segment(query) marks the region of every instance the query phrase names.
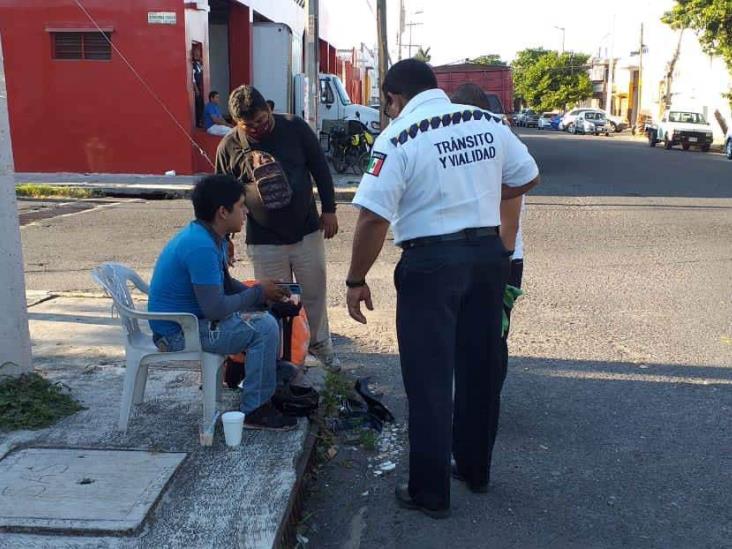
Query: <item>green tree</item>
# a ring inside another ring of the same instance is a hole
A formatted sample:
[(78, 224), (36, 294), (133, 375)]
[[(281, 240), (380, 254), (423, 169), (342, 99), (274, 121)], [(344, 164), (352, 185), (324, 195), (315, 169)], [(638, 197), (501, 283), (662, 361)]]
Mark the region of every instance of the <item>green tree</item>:
[(560, 53), (556, 51), (540, 49), (527, 49), (518, 53), (516, 60), (512, 63), (515, 96), (528, 106), (540, 112), (562, 109), (592, 96), (593, 91), (587, 68), (590, 55), (570, 52)]
[(501, 60), (500, 55), (496, 54), (485, 54), (468, 61), (470, 63), (474, 64), (489, 65), (493, 65), (506, 66), (507, 64), (505, 61)]
[(664, 23), (668, 24), (676, 29), (690, 28), (698, 32), (700, 42), (706, 53), (722, 57), (732, 72), (732, 2), (728, 0), (676, 0), (676, 3), (671, 11), (667, 12), (662, 19)]
[(419, 47), (418, 51), (413, 57), (418, 60), (426, 63), (430, 63), (431, 57), (430, 53), (431, 47), (427, 47), (425, 50), (423, 47)]
[[(732, 0), (676, 0), (674, 7), (662, 17), (663, 22), (675, 29), (692, 29), (698, 33), (700, 44), (706, 53), (723, 58), (731, 74), (732, 72)], [(732, 106), (732, 92), (727, 96)]]

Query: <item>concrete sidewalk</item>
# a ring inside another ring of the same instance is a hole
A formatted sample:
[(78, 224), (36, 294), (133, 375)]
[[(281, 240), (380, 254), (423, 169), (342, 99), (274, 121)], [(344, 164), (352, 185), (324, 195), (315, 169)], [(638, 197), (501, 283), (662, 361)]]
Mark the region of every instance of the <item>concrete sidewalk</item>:
[[(159, 493), (145, 496), (153, 504), (143, 521), (120, 532), (87, 515), (104, 502), (92, 499), (72, 510), (74, 500), (64, 496), (63, 517), (69, 529), (42, 527), (55, 517), (42, 516), (33, 527), (13, 527), (7, 513), (14, 503), (8, 494), (0, 493), (0, 537), (0, 547), (217, 547), (271, 548), (281, 546), (292, 533), (289, 528), (301, 479), (314, 442), (307, 420), (302, 419), (296, 430), (284, 433), (245, 431), (241, 448), (226, 448), (219, 424), (213, 447), (199, 447), (198, 428), (201, 410), (200, 376), (197, 364), (173, 364), (150, 369), (144, 403), (135, 408), (126, 434), (116, 430), (124, 368), (120, 321), (110, 317), (111, 301), (105, 298), (29, 292), (28, 301), (35, 370), (50, 380), (64, 384), (86, 409), (45, 430), (12, 432), (0, 441), (0, 474), (26, 447), (55, 449), (59, 455), (71, 447), (87, 453), (111, 449), (109, 467), (114, 468), (121, 449), (145, 462), (160, 456), (184, 457), (167, 483), (161, 482)], [(103, 478), (120, 499), (143, 471), (131, 467), (135, 474), (127, 477), (112, 469)], [(119, 503), (121, 517), (126, 520), (141, 512), (134, 493), (130, 509)], [(225, 410), (238, 408), (238, 393), (224, 389)], [(25, 493), (23, 502), (31, 509), (49, 505), (47, 501)], [(85, 484), (68, 480), (69, 473), (55, 475), (68, 484)], [(117, 497), (106, 494), (104, 504)], [(114, 475), (122, 485), (114, 486)]]

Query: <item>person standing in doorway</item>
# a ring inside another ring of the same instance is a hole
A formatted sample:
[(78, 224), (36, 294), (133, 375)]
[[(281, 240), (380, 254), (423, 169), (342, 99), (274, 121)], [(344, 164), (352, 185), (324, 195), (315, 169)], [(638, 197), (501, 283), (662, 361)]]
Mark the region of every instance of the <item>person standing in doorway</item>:
[(196, 127), (203, 128), (204, 99), (203, 68), (201, 44), (194, 43), (192, 47), (192, 82), (195, 100), (195, 115)]
[(455, 470), (474, 493), (487, 491), (493, 447), (498, 426), (501, 384), (501, 321), (504, 289), (508, 275), (508, 254), (499, 237), (501, 199), (523, 195), (540, 182), (537, 165), (524, 146), (496, 115), (471, 106), (454, 104), (438, 86), (436, 78), (429, 65), (411, 58), (391, 66), (382, 84), (386, 113), (393, 120), (375, 141), (370, 164), (353, 201), (360, 209), (353, 242), (352, 260), (346, 282), (348, 312), (357, 322), (366, 323), (360, 303), (373, 310), (372, 295), (365, 278), (380, 252), (391, 224), (395, 243), (404, 250), (394, 273), (397, 296), (396, 320), (402, 373), (409, 407), (409, 482), (396, 486), (397, 503), (403, 508), (419, 511), (433, 518), (444, 518), (450, 515), (451, 453), (455, 459)]
[[(334, 186), (327, 162), (316, 136), (306, 122), (296, 116), (273, 114), (261, 93), (252, 86), (244, 85), (231, 92), (228, 109), (237, 125), (219, 144), (216, 157), (216, 172), (232, 175), (245, 183), (247, 205), (249, 212), (246, 234), (247, 254), (253, 265), (255, 278), (291, 281), (295, 278), (302, 288), (302, 298), (311, 328), (310, 353), (318, 359), (326, 369), (336, 371), (340, 369), (340, 363), (333, 349), (327, 314), (327, 289), (325, 247), (324, 240), (333, 238), (338, 232)], [(288, 205), (271, 208), (264, 202), (258, 183), (252, 175), (252, 162), (262, 158), (264, 152), (279, 165), (292, 192)], [(317, 187), (321, 202), (321, 213), (318, 212), (313, 192), (313, 179)]]

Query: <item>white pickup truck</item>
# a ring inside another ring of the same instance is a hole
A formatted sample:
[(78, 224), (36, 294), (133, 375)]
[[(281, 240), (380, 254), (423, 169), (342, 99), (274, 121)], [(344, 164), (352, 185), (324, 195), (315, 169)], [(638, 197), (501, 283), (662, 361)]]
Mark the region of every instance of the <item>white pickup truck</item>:
[(690, 109), (683, 109), (671, 108), (665, 112), (660, 123), (656, 126), (647, 127), (647, 133), (650, 147), (654, 147), (658, 143), (662, 142), (667, 150), (680, 143), (683, 149), (687, 150), (692, 146), (698, 146), (704, 152), (709, 151), (713, 138), (713, 131), (703, 114)]

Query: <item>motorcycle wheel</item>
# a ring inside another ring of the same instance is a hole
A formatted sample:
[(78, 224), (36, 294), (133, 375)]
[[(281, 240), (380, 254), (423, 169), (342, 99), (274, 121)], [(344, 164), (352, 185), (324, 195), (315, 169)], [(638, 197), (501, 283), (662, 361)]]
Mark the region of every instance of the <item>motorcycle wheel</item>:
[(348, 166), (346, 160), (344, 151), (335, 151), (331, 159), (333, 166), (337, 173), (341, 174), (345, 172)]

